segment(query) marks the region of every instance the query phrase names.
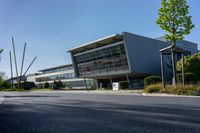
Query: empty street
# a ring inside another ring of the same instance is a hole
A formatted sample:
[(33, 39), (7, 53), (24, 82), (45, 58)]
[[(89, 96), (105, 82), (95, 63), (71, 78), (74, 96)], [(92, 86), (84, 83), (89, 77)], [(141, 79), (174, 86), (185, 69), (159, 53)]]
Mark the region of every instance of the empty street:
[(195, 133), (200, 132), (200, 98), (186, 97), (158, 97), (144, 96), (133, 94), (119, 94), (115, 93), (111, 94), (101, 94), (90, 92), (1, 92), (0, 97), (0, 132), (3, 133), (131, 133), (135, 132), (146, 133)]

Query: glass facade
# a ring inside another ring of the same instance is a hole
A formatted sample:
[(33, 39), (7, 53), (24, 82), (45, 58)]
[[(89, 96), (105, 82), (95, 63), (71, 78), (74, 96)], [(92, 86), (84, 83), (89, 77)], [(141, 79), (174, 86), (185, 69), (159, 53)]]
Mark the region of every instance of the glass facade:
[(58, 72), (62, 71), (73, 70), (73, 66), (71, 65), (67, 66), (64, 67), (51, 69), (42, 71), (43, 74), (50, 73)]
[(85, 87), (87, 83), (88, 88), (89, 87), (90, 87), (94, 85), (94, 84), (93, 80), (86, 80), (86, 82), (83, 80), (79, 80), (81, 81), (69, 81), (63, 84), (67, 85), (65, 86), (69, 86), (74, 87), (72, 86), (79, 87)]
[[(35, 80), (39, 85), (43, 86), (42, 84), (45, 82), (49, 82), (50, 84), (54, 83), (51, 81), (57, 81), (59, 80), (63, 82), (66, 86), (67, 87), (74, 87), (85, 88), (86, 84), (87, 84), (88, 87), (90, 87), (94, 85), (94, 81), (91, 79), (85, 79), (87, 80), (81, 79), (76, 79), (75, 76), (74, 72), (73, 65), (67, 65), (65, 66), (58, 67), (52, 68), (50, 68), (45, 70), (41, 70), (42, 74), (38, 75), (35, 79)], [(66, 71), (69, 70), (71, 71)], [(71, 79), (73, 80), (70, 80)]]
[(120, 44), (118, 45), (117, 45), (105, 48), (91, 52), (79, 55), (75, 55), (74, 58), (77, 69), (77, 72), (78, 76), (82, 77), (86, 76), (90, 75), (89, 76), (101, 74), (103, 73), (103, 74), (120, 71), (125, 71), (129, 70), (127, 58), (125, 49), (124, 44)]
[(40, 77), (36, 78), (36, 82), (40, 82), (51, 81), (57, 80), (70, 79), (74, 78), (74, 73), (68, 73), (64, 74), (61, 74), (49, 76)]

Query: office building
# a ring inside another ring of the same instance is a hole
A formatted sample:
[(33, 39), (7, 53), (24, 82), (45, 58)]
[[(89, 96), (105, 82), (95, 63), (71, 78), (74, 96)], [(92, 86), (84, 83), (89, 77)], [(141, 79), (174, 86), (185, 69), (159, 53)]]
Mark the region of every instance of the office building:
[(31, 74), (27, 75), (27, 81), (35, 82), (35, 83), (37, 86), (42, 85), (47, 82), (51, 84), (55, 81), (59, 81), (59, 80), (63, 82), (63, 84), (67, 87), (73, 88), (77, 88), (81, 89), (82, 88), (86, 88), (86, 84), (88, 88), (91, 88), (94, 84), (93, 80), (92, 79), (84, 78), (75, 78), (74, 75), (74, 70), (72, 64), (68, 64), (66, 65), (58, 66), (45, 69), (41, 70), (39, 70), (39, 73)]
[[(95, 80), (97, 87), (112, 88), (113, 82), (128, 81), (131, 88), (139, 88), (143, 87), (143, 80), (145, 76), (152, 75), (160, 75), (160, 55), (159, 50), (171, 45), (171, 44), (164, 40), (163, 37), (158, 38), (154, 39), (126, 32), (121, 33), (123, 34), (116, 34), (109, 36), (87, 43), (75, 48), (68, 50), (71, 55), (75, 73), (75, 77), (80, 78), (91, 78)], [(177, 46), (184, 49), (186, 54), (193, 54), (198, 52), (197, 44), (192, 42), (186, 41), (177, 41)]]

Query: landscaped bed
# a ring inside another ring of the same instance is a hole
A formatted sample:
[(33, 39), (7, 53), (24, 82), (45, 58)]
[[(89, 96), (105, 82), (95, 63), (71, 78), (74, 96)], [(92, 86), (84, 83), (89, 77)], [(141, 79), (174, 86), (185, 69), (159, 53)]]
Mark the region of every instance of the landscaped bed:
[(175, 86), (171, 85), (167, 85), (164, 89), (163, 86), (160, 84), (151, 84), (153, 85), (149, 85), (142, 91), (145, 93), (164, 93), (168, 94), (183, 95), (187, 95), (200, 96), (200, 86), (198, 85), (188, 85), (182, 86), (184, 85), (177, 85)]

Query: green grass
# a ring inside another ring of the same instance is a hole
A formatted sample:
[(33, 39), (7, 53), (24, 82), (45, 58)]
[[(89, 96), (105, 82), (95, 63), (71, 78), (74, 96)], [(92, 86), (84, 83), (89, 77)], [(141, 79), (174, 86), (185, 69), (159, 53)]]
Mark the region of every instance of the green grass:
[(5, 89), (1, 89), (0, 91), (25, 91), (22, 89), (17, 89), (7, 88)]
[[(33, 88), (29, 90), (19, 89), (5, 88), (1, 89), (0, 90), (1, 91), (11, 91), (24, 92), (38, 91), (55, 91), (55, 90), (48, 88), (39, 88), (41, 89), (37, 88)], [(70, 90), (67, 88), (63, 88), (56, 91), (58, 91), (62, 90), (60, 91), (64, 90), (62, 91), (66, 90)]]
[(63, 91), (66, 90), (64, 91), (69, 90), (71, 89), (65, 88), (64, 88), (56, 90), (49, 88), (43, 88), (37, 89), (39, 88), (34, 88), (29, 91)]

